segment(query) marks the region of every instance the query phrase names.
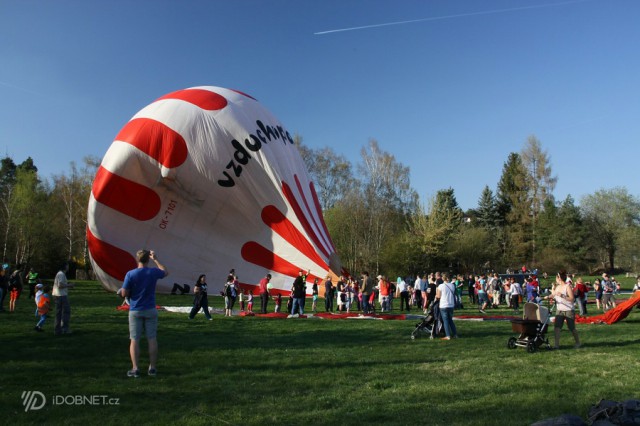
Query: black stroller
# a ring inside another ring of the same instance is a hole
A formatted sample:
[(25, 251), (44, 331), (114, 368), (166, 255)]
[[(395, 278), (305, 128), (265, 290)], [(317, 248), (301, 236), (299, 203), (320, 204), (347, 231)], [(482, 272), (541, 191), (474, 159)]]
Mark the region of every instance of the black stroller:
[(544, 344), (548, 349), (552, 348), (546, 336), (549, 322), (549, 309), (534, 303), (525, 303), (524, 308), (523, 319), (517, 319), (511, 320), (512, 326), (512, 330), (519, 333), (518, 338), (512, 337), (508, 340), (508, 348), (513, 349), (517, 347), (525, 347), (529, 353), (535, 352), (538, 348)]
[(411, 339), (414, 340), (419, 336), (428, 334), (431, 339), (444, 334), (444, 328), (440, 313), (439, 307), (437, 303), (432, 303), (429, 308), (426, 315), (420, 323), (416, 324), (416, 327), (411, 335)]

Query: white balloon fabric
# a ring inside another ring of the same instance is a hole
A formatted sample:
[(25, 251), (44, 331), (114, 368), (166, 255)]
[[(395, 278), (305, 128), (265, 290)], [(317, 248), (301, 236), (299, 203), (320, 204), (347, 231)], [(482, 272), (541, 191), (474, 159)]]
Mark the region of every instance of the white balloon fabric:
[(175, 283), (193, 285), (200, 274), (207, 274), (210, 292), (222, 289), (229, 270), (234, 268), (244, 289), (254, 288), (268, 272), (273, 276), (271, 282), (276, 291), (288, 292), (299, 270), (311, 270), (306, 282), (312, 283), (315, 278), (335, 277), (343, 272), (325, 223), (314, 187), (291, 135), (281, 123), (252, 97), (238, 91), (210, 86), (203, 86), (178, 91), (162, 97), (141, 110), (120, 131), (105, 155), (95, 178), (89, 203), (87, 236), (91, 261), (97, 276), (105, 288), (114, 291), (120, 288), (126, 272), (136, 267), (135, 252), (142, 248), (153, 249), (170, 272), (170, 276), (158, 282), (158, 292), (169, 293)]

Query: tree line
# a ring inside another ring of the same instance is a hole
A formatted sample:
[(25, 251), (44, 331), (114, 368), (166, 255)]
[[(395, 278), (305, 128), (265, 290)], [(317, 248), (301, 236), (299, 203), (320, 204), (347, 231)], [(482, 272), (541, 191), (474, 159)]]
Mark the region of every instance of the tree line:
[(65, 174), (56, 175), (44, 180), (38, 173), (38, 169), (31, 157), (17, 165), (12, 158), (7, 156), (0, 161), (0, 230), (2, 237), (2, 257), (4, 262), (13, 266), (34, 267), (43, 277), (52, 277), (64, 262), (69, 262), (73, 272), (78, 268), (88, 271), (89, 265), (86, 235), (87, 217), (87, 207), (93, 179), (99, 163), (98, 159), (90, 157), (84, 159), (82, 167), (78, 167), (75, 162), (70, 163), (70, 170)]
[[(605, 270), (639, 271), (637, 255), (640, 243), (640, 200), (622, 187), (598, 189), (577, 202), (570, 196), (557, 201), (553, 194), (558, 177), (553, 174), (549, 156), (535, 136), (529, 136), (520, 152), (510, 152), (504, 162), (501, 176), (494, 189), (486, 184), (475, 207), (464, 212), (457, 204), (454, 188), (444, 188), (422, 201), (411, 185), (409, 168), (398, 162), (392, 154), (381, 150), (377, 141), (371, 140), (361, 149), (359, 161), (354, 164), (329, 148), (313, 149), (305, 145), (298, 134), (294, 139), (315, 185), (328, 229), (345, 268), (355, 274), (365, 270), (393, 277), (438, 270), (454, 273), (471, 273), (526, 268), (553, 272), (562, 269), (586, 273)], [(44, 276), (53, 276), (62, 262), (69, 261), (73, 270), (90, 270), (86, 237), (87, 206), (99, 159), (86, 157), (80, 166), (71, 161), (68, 172), (43, 179), (31, 157), (18, 164), (8, 156), (0, 160), (0, 226), (3, 261), (15, 265), (32, 265)]]
[(454, 273), (472, 273), (520, 269), (524, 265), (530, 270), (555, 272), (561, 269), (584, 273), (619, 270), (638, 271), (638, 254), (640, 246), (640, 200), (622, 187), (599, 189), (581, 199), (578, 204), (570, 195), (563, 200), (556, 200), (553, 193), (558, 177), (553, 174), (549, 155), (535, 136), (529, 136), (520, 152), (509, 153), (503, 165), (501, 177), (493, 190), (487, 184), (479, 195), (477, 207), (464, 211), (457, 204), (454, 188), (444, 188), (422, 202), (410, 185), (408, 168), (397, 162), (392, 154), (382, 151), (374, 139), (361, 149), (361, 158), (355, 165), (329, 148), (314, 149), (304, 146), (299, 135), (296, 141), (319, 194), (328, 228), (345, 267), (351, 271), (373, 270), (393, 277), (438, 270)]

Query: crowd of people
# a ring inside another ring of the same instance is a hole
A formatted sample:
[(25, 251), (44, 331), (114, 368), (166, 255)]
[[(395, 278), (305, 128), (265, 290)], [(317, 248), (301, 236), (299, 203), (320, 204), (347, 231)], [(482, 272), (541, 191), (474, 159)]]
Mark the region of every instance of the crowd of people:
[[(68, 264), (64, 263), (56, 275), (52, 286), (43, 284), (38, 272), (32, 268), (28, 268), (24, 265), (19, 264), (14, 268), (5, 261), (0, 267), (0, 312), (14, 313), (18, 302), (28, 289), (27, 300), (33, 299), (35, 306), (35, 316), (37, 320), (33, 330), (43, 333), (43, 327), (49, 315), (52, 299), (55, 307), (54, 326), (54, 335), (71, 334), (70, 323), (71, 310), (67, 292), (75, 286), (67, 281)], [(9, 299), (8, 310), (4, 308), (7, 295)]]
[[(436, 305), (442, 320), (446, 341), (458, 337), (453, 315), (454, 309), (463, 309), (463, 288), (467, 289), (469, 305), (476, 306), (480, 313), (506, 305), (517, 313), (522, 302), (542, 303), (546, 300), (553, 301), (556, 309), (555, 324), (555, 348), (559, 346), (560, 332), (565, 322), (573, 335), (576, 348), (581, 346), (575, 326), (575, 305), (579, 308), (581, 316), (587, 314), (587, 295), (593, 288), (597, 308), (606, 311), (616, 306), (616, 295), (621, 289), (615, 278), (604, 273), (601, 279), (596, 279), (592, 287), (580, 277), (575, 278), (563, 271), (557, 274), (551, 288), (542, 289), (536, 273), (527, 276), (523, 285), (513, 276), (500, 276), (496, 273), (463, 276), (436, 272), (392, 281), (383, 275), (372, 277), (364, 270), (358, 278), (351, 276), (339, 276), (335, 283), (330, 275), (322, 282), (316, 277), (311, 286), (312, 312), (317, 312), (320, 286), (324, 286), (325, 312), (346, 312), (358, 311), (365, 314), (390, 312), (394, 310), (394, 301), (399, 299), (399, 312), (410, 312), (414, 309), (425, 314)], [(157, 281), (168, 275), (167, 268), (162, 265), (153, 251), (139, 250), (136, 255), (138, 266), (126, 274), (123, 286), (117, 293), (124, 298), (129, 307), (130, 356), (132, 367), (126, 374), (130, 377), (139, 377), (140, 338), (144, 335), (148, 341), (149, 359), (148, 375), (155, 376), (157, 359), (157, 316), (155, 293)], [(28, 299), (33, 297), (36, 305), (35, 314), (37, 321), (34, 329), (40, 333), (49, 314), (51, 301), (55, 304), (54, 335), (71, 334), (70, 323), (71, 312), (68, 291), (74, 287), (67, 279), (68, 264), (64, 263), (56, 275), (52, 288), (42, 283), (37, 272), (18, 266), (14, 271), (6, 264), (0, 268), (0, 311), (4, 311), (4, 299), (9, 296), (9, 312), (13, 312), (26, 282), (29, 290)], [(266, 274), (254, 289), (260, 297), (260, 313), (267, 314), (270, 299), (275, 303), (274, 312), (281, 313), (283, 293), (288, 299), (286, 313), (292, 317), (304, 315), (309, 271), (300, 270), (289, 291), (274, 290), (271, 284), (271, 274)], [(238, 300), (241, 311), (253, 313), (253, 289), (242, 288), (235, 270), (231, 268), (222, 293), (225, 303), (225, 316), (231, 316), (234, 305)], [(206, 275), (201, 274), (193, 287), (194, 301), (188, 319), (193, 319), (202, 310), (206, 319), (211, 320)], [(640, 277), (634, 289), (640, 290)], [(150, 261), (155, 263), (154, 267), (149, 266)]]
[[(542, 303), (545, 295), (549, 294), (555, 283), (549, 288), (542, 287), (536, 274), (524, 275), (524, 283), (519, 283), (515, 276), (501, 276), (496, 273), (472, 275), (453, 275), (437, 272), (405, 278), (399, 277), (394, 281), (382, 275), (371, 277), (368, 271), (363, 271), (359, 277), (341, 276), (334, 282), (331, 276), (326, 276), (323, 283), (319, 278), (315, 278), (311, 287), (312, 313), (318, 312), (318, 301), (320, 297), (320, 289), (324, 288), (324, 312), (334, 312), (343, 313), (360, 312), (364, 314), (392, 312), (395, 302), (399, 312), (410, 312), (414, 310), (426, 314), (434, 302), (439, 300), (437, 289), (443, 283), (449, 284), (453, 291), (453, 308), (464, 309), (463, 292), (467, 291), (469, 306), (476, 306), (479, 313), (486, 314), (488, 309), (509, 308), (516, 314), (520, 312), (520, 306), (527, 302)], [(271, 283), (271, 275), (267, 274), (255, 288), (260, 300), (260, 308), (257, 313), (266, 314), (271, 300), (275, 306), (273, 313), (285, 312), (292, 316), (304, 315), (307, 295), (307, 277), (311, 271), (300, 270), (289, 289), (273, 291)], [(605, 272), (601, 279), (596, 279), (592, 287), (580, 277), (566, 276), (575, 294), (575, 303), (581, 315), (587, 315), (587, 302), (589, 291), (594, 290), (597, 309), (606, 311), (616, 306), (615, 294), (619, 291), (619, 284)], [(233, 268), (228, 274), (222, 294), (225, 306), (225, 316), (231, 316), (235, 303), (239, 302), (241, 312), (253, 313), (254, 292), (242, 287)], [(189, 315), (191, 319), (201, 310), (205, 313), (206, 319), (210, 319), (207, 297), (206, 277), (202, 274), (194, 286), (194, 305)], [(287, 301), (286, 308), (282, 308), (283, 294)]]
[[(514, 276), (500, 278), (498, 274), (476, 275), (470, 275), (467, 280), (469, 300), (473, 305), (477, 304), (480, 312), (485, 313), (486, 308), (495, 308), (505, 305), (517, 313), (521, 303), (526, 302), (542, 303), (545, 295), (552, 291), (556, 283), (552, 283), (550, 288), (542, 288), (537, 275), (533, 274), (525, 276), (524, 283), (520, 284)], [(568, 273), (566, 279), (575, 294), (575, 302), (581, 315), (587, 315), (587, 305), (589, 292), (593, 290), (597, 309), (605, 312), (617, 306), (615, 296), (620, 290), (620, 285), (615, 278), (604, 273), (601, 278), (595, 279), (593, 285), (589, 282), (585, 282), (582, 277), (576, 277)], [(637, 282), (640, 284), (640, 277)]]

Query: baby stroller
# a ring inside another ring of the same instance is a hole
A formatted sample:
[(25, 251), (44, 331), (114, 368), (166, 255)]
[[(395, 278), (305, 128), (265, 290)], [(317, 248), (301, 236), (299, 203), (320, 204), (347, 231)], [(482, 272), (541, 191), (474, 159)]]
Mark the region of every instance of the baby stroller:
[(513, 331), (520, 333), (517, 338), (511, 337), (508, 341), (508, 348), (513, 349), (517, 347), (525, 347), (529, 353), (533, 353), (541, 346), (545, 344), (548, 350), (552, 348), (546, 336), (549, 322), (549, 309), (534, 303), (527, 302), (524, 307), (523, 319), (517, 319), (511, 320)]
[(429, 308), (426, 315), (420, 323), (416, 324), (416, 327), (411, 335), (411, 339), (414, 340), (419, 336), (427, 333), (431, 339), (443, 334), (444, 334), (444, 328), (441, 317), (439, 307), (436, 303), (432, 303)]

